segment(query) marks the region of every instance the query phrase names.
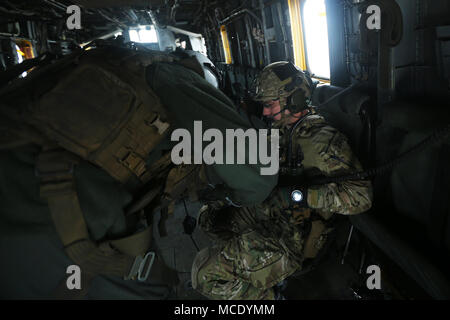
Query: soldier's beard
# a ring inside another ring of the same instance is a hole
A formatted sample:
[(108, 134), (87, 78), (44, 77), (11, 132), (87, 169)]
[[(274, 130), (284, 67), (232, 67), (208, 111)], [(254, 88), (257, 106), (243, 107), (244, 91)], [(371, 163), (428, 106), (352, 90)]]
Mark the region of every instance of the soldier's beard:
[(277, 128), (280, 129), (285, 127), (289, 127), (299, 120), (302, 115), (302, 112), (292, 115), (289, 110), (286, 110), (281, 113), (281, 119), (277, 120), (272, 119), (273, 123), (273, 128)]
[(266, 118), (273, 128), (281, 128), (290, 126), (294, 123), (302, 116), (302, 112), (300, 112), (293, 114), (286, 108), (287, 102), (285, 98), (281, 98), (277, 100), (270, 100), (266, 102), (263, 110), (263, 114), (265, 118)]

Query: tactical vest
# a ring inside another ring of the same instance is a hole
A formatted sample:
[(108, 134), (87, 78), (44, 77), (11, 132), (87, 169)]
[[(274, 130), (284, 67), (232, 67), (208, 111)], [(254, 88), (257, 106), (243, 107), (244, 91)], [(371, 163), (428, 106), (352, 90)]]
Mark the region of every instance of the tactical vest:
[[(315, 150), (315, 144), (320, 143), (328, 143), (323, 141), (317, 141), (317, 137), (310, 137), (311, 129), (316, 126), (320, 126), (324, 124), (324, 119), (316, 114), (315, 110), (311, 110), (309, 114), (301, 119), (297, 127), (293, 126), (291, 130), (282, 129), (280, 148), (280, 170), (282, 175), (287, 175), (292, 177), (291, 181), (297, 181), (298, 187), (302, 186), (303, 180), (307, 177), (304, 166), (313, 167), (314, 163), (318, 163), (317, 158), (321, 156), (318, 152), (313, 152), (312, 155), (305, 160), (302, 148), (309, 150)], [(304, 258), (313, 259), (317, 257), (325, 243), (327, 235), (331, 230), (327, 225), (327, 218), (323, 217), (312, 210), (298, 207), (294, 204), (279, 200), (277, 208), (287, 208), (284, 213), (292, 216), (294, 221), (298, 220), (300, 225), (308, 227), (304, 231), (306, 235), (302, 254)], [(302, 147), (296, 140), (300, 132), (305, 139), (302, 140)], [(296, 186), (292, 185), (292, 189), (282, 189), (286, 192), (294, 190)], [(280, 198), (290, 199), (290, 194), (287, 194)]]
[[(139, 233), (126, 238), (99, 244), (90, 239), (76, 191), (73, 168), (82, 158), (103, 169), (121, 183), (144, 184), (169, 164), (171, 160), (167, 157), (148, 167), (145, 161), (150, 152), (157, 146), (169, 131), (169, 119), (159, 99), (146, 82), (145, 71), (147, 66), (155, 62), (175, 62), (175, 57), (159, 52), (138, 51), (114, 47), (105, 47), (97, 49), (77, 52), (65, 58), (31, 73), (26, 79), (20, 80), (0, 92), (1, 138), (0, 147), (12, 147), (31, 141), (41, 145), (43, 149), (36, 162), (36, 174), (41, 180), (40, 195), (47, 200), (52, 217), (67, 254), (84, 271), (84, 289), (95, 275), (114, 275), (130, 279), (146, 280), (152, 267), (160, 266), (160, 275), (172, 284), (176, 282), (176, 277), (153, 252), (148, 252), (151, 240), (151, 227)], [(177, 62), (196, 71), (202, 70), (200, 64), (188, 60)]]

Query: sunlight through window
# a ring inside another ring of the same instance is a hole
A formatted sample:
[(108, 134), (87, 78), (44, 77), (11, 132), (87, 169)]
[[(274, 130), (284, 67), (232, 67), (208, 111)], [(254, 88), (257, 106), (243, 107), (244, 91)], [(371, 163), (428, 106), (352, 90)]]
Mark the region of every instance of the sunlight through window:
[(303, 13), (305, 34), (306, 50), (307, 61), (310, 72), (317, 77), (326, 79), (330, 78), (329, 48), (328, 39), (328, 35), (325, 0), (306, 0), (304, 6)]
[[(16, 50), (18, 59), (18, 62), (19, 64), (23, 62), (25, 59), (24, 60), (25, 52), (24, 54), (18, 45), (15, 45)], [(29, 74), (27, 72), (23, 72), (20, 77), (24, 78), (25, 77)]]
[(155, 29), (154, 26), (141, 26), (139, 27), (134, 29), (130, 29), (129, 32), (130, 39), (132, 42), (145, 43), (157, 43), (158, 41), (157, 34)]

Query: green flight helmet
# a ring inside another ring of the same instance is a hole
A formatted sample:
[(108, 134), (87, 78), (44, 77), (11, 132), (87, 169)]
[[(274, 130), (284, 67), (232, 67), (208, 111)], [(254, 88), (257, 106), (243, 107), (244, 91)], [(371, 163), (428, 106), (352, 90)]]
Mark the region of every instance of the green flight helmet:
[(254, 100), (261, 101), (280, 100), (281, 109), (287, 108), (293, 114), (301, 112), (310, 107), (312, 98), (313, 84), (309, 74), (302, 71), (291, 62), (283, 61), (279, 61), (266, 66), (262, 71), (256, 81), (255, 95)]

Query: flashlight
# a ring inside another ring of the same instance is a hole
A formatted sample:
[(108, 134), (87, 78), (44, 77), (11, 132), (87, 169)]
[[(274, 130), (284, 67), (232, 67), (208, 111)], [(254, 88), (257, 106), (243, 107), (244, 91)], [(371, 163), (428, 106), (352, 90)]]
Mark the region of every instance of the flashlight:
[(292, 201), (297, 202), (295, 203), (303, 202), (301, 201), (305, 198), (304, 197), (303, 193), (299, 190), (295, 190), (291, 193), (291, 197)]

